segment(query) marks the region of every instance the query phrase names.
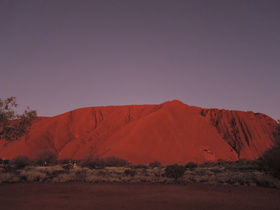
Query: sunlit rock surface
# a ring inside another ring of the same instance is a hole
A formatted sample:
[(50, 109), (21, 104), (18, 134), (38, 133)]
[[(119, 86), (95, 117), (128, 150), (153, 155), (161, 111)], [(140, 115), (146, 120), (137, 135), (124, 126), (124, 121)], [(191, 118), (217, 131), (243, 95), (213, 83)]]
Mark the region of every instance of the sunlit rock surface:
[(220, 159), (227, 160), (237, 160), (242, 158), (251, 159), (256, 159), (267, 149), (273, 145), (273, 138), (272, 133), (277, 123), (271, 118), (263, 114), (248, 112), (213, 109), (206, 109), (190, 106), (176, 100), (157, 105), (137, 105), (82, 108), (53, 117), (42, 117), (35, 120), (28, 137), (5, 145), (5, 141), (0, 141), (0, 157), (8, 158), (10, 159), (18, 155), (27, 155), (34, 159), (37, 153), (43, 150), (52, 150), (56, 151), (60, 159), (68, 158), (75, 159), (83, 159), (89, 155), (98, 155), (102, 157), (115, 156), (125, 159), (133, 163), (147, 163), (158, 161), (164, 164), (194, 162), (200, 162), (216, 161)]

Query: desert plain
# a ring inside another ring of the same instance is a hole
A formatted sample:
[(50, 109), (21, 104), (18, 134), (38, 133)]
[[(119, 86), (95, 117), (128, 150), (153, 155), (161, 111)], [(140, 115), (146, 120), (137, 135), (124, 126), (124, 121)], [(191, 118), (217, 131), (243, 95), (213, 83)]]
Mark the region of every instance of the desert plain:
[(1, 210), (20, 210), (50, 209), (54, 210), (65, 209), (69, 210), (76, 209), (167, 209), (247, 209), (279, 209), (280, 203), (280, 191), (276, 189), (265, 188), (261, 187), (231, 186), (215, 186), (199, 184), (180, 185), (176, 184), (125, 184), (103, 183), (90, 184), (86, 183), (31, 183), (25, 184), (20, 183), (16, 184), (1, 184), (0, 191), (0, 196)]

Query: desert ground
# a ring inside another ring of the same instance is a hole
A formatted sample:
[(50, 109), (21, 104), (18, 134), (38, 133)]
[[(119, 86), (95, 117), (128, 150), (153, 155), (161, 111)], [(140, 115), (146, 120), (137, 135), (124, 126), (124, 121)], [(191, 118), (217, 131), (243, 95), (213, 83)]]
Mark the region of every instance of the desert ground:
[(38, 209), (42, 210), (47, 209), (57, 210), (65, 209), (69, 210), (74, 209), (164, 209), (252, 209), (279, 209), (280, 205), (280, 190), (260, 187), (232, 186), (192, 184), (185, 185), (171, 184), (129, 184), (97, 183), (93, 184), (85, 183), (28, 183), (6, 184), (0, 184), (0, 196), (1, 210), (33, 210)]

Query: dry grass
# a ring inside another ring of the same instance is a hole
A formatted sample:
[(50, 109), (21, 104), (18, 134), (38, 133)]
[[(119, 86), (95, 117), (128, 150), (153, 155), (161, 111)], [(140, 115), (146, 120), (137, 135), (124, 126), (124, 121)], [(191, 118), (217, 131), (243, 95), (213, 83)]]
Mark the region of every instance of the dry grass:
[[(63, 183), (68, 182), (83, 182), (96, 183), (100, 182), (119, 183), (163, 183), (167, 184), (175, 183), (174, 179), (169, 178), (165, 176), (165, 167), (117, 167), (108, 167), (101, 169), (89, 169), (76, 166), (71, 169), (64, 169), (61, 164), (54, 166), (32, 166), (22, 169), (8, 170), (0, 166), (0, 183), (29, 182), (59, 182)], [(177, 183), (185, 184), (194, 183), (200, 183), (214, 185), (222, 184), (223, 185), (261, 186), (265, 187), (280, 188), (280, 180), (276, 179), (257, 170), (248, 170), (250, 171), (243, 170), (239, 171), (237, 167), (233, 170), (223, 166), (217, 165), (203, 165), (191, 170), (187, 170), (183, 177), (179, 178)]]
[(42, 172), (35, 170), (25, 170), (21, 171), (19, 175), (21, 179), (22, 180), (28, 182), (43, 182), (45, 180), (46, 176), (46, 174)]
[(0, 179), (0, 183), (15, 183), (20, 181), (20, 177), (16, 175), (13, 173), (1, 173)]

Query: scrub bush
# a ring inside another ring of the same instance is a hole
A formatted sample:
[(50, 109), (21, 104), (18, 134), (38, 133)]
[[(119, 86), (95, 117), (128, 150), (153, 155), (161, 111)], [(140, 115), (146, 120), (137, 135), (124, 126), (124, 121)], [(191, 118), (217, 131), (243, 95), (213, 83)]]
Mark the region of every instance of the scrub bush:
[(124, 175), (126, 176), (130, 176), (134, 177), (137, 173), (137, 171), (132, 169), (127, 169), (124, 171)]
[(113, 156), (112, 157), (108, 157), (104, 159), (105, 165), (109, 167), (113, 167), (113, 166), (117, 167), (121, 167), (129, 165), (129, 162), (127, 160), (123, 159)]
[(165, 172), (165, 176), (169, 178), (174, 178), (174, 181), (177, 182), (178, 180), (178, 178), (182, 177), (184, 174), (186, 169), (185, 166), (180, 165), (176, 164), (172, 165), (170, 165), (166, 167)]
[(55, 164), (57, 159), (57, 153), (55, 151), (51, 150), (44, 150), (42, 151), (37, 154), (36, 163), (39, 165), (43, 166)]
[(199, 164), (192, 162), (190, 162), (185, 165), (186, 169), (190, 169), (188, 170), (192, 171), (199, 166), (197, 165)]
[(163, 165), (160, 163), (161, 162), (155, 161), (149, 164), (149, 165), (151, 168), (160, 167)]
[(24, 168), (29, 165), (31, 164), (31, 163), (30, 159), (26, 156), (24, 155), (20, 155), (18, 156), (13, 159), (12, 158), (11, 164), (15, 166), (16, 169), (20, 169)]
[(262, 170), (263, 170), (267, 173), (279, 179), (280, 179), (280, 120), (276, 128), (276, 132), (273, 133), (275, 141), (275, 146), (267, 150), (259, 159), (259, 164)]

